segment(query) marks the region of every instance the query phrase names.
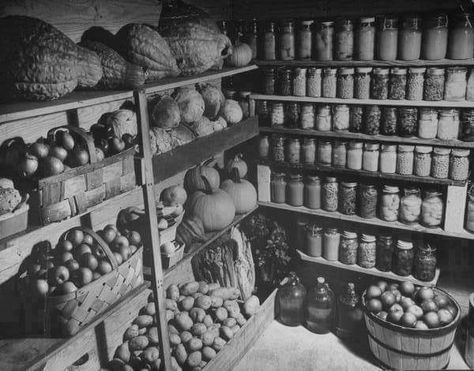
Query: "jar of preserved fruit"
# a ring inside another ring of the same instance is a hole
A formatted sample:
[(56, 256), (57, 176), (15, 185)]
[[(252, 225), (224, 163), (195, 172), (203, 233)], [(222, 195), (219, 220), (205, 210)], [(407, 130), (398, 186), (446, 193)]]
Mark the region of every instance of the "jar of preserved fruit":
[(428, 68), (426, 73), (426, 77), (424, 83), (424, 90), (423, 99), (429, 101), (438, 101), (442, 100), (444, 96), (445, 78), (445, 74), (444, 69), (438, 68), (432, 67), (434, 68)]
[(390, 74), (389, 93), (387, 98), (395, 100), (400, 100), (405, 99), (406, 92), (407, 76), (407, 70), (404, 68), (392, 68)]
[(349, 99), (353, 98), (354, 92), (354, 68), (341, 68), (338, 73), (337, 80), (337, 97), (344, 99)]
[(401, 107), (398, 109), (399, 119), (399, 135), (404, 137), (408, 137), (415, 136), (418, 131), (417, 125), (418, 121), (418, 109), (414, 107)]
[(269, 137), (266, 135), (260, 135), (259, 140), (258, 150), (259, 156), (262, 159), (268, 159), (270, 151), (270, 144)]
[(393, 144), (383, 144), (381, 147), (382, 150), (380, 156), (380, 171), (383, 173), (390, 173), (392, 174), (396, 172), (397, 156), (396, 149), (397, 151), (397, 146)]
[(359, 214), (362, 218), (369, 219), (375, 218), (377, 215), (377, 206), (378, 192), (376, 186), (373, 184), (361, 184), (359, 188), (360, 193), (359, 194)]
[(357, 233), (349, 231), (343, 231), (339, 251), (339, 261), (344, 264), (349, 265), (353, 265), (357, 263), (358, 241), (358, 237)]
[(332, 156), (333, 146), (332, 142), (328, 141), (320, 140), (318, 143), (318, 164), (320, 165), (327, 166), (331, 166), (332, 162)]
[(333, 60), (333, 50), (334, 28), (334, 21), (325, 21), (317, 23), (317, 29), (315, 35), (315, 56), (316, 60), (323, 61), (329, 61)]
[(381, 129), (381, 133), (384, 135), (396, 135), (397, 133), (398, 108), (394, 107), (384, 107), (382, 108)]
[(437, 261), (436, 254), (436, 248), (429, 243), (425, 244), (424, 243), (419, 245), (415, 255), (414, 264), (414, 275), (418, 280), (426, 282), (431, 281), (435, 278)]
[(291, 174), (286, 188), (286, 201), (289, 205), (297, 207), (303, 206), (304, 202), (304, 190), (303, 177), (299, 174)]
[(334, 107), (333, 120), (333, 130), (338, 131), (344, 131), (349, 129), (349, 106), (347, 105), (335, 105)]
[(317, 176), (311, 176), (307, 175), (306, 179), (304, 191), (304, 206), (310, 209), (321, 209), (321, 189), (320, 178)]
[(374, 99), (384, 100), (388, 98), (389, 71), (387, 68), (374, 68), (371, 81), (371, 98)]
[(382, 272), (386, 272), (391, 271), (392, 267), (392, 261), (394, 249), (393, 240), (391, 236), (381, 235), (377, 237), (376, 246), (376, 268)]
[(264, 82), (264, 94), (270, 95), (274, 95), (275, 93), (275, 69), (273, 68), (266, 68), (263, 70)]
[(398, 220), (399, 211), (400, 205), (400, 200), (399, 189), (397, 186), (393, 186), (385, 185), (383, 188), (380, 207), (380, 218), (385, 221), (393, 222)]
[(352, 20), (347, 19), (337, 21), (336, 26), (335, 54), (335, 60), (352, 60), (353, 56), (354, 39), (353, 26)]
[(469, 163), (470, 149), (453, 149), (451, 153), (450, 165), (449, 174), (450, 179), (463, 181), (468, 179), (469, 173)]
[(292, 128), (297, 128), (300, 121), (300, 108), (298, 103), (294, 102), (290, 102), (285, 104), (285, 127)]
[(393, 257), (393, 263), (392, 261), (393, 268), (393, 272), (398, 275), (403, 276), (409, 276), (412, 272), (412, 270), (414, 259), (413, 242), (409, 241), (398, 240), (396, 246)]
[(449, 32), (448, 55), (448, 59), (469, 59), (474, 57), (473, 49), (474, 41), (474, 35), (473, 22), (474, 20), (470, 13), (464, 13), (457, 16), (451, 24), (452, 26)]
[(465, 109), (461, 111), (461, 121), (460, 119), (463, 134), (462, 137), (463, 141), (472, 142), (474, 141), (474, 109)]
[(360, 244), (359, 242), (358, 261), (358, 265), (364, 268), (371, 268), (375, 267), (376, 261), (376, 239), (374, 235), (362, 234)]
[(363, 170), (375, 172), (378, 171), (379, 155), (379, 144), (375, 143), (365, 143), (364, 149), (362, 166)]
[(332, 129), (332, 121), (331, 108), (328, 104), (323, 106), (318, 106), (317, 108), (316, 125), (316, 130), (323, 131), (331, 131)]
[(307, 77), (306, 84), (307, 82), (306, 91), (307, 96), (312, 97), (321, 97), (322, 81), (322, 75), (321, 77), (322, 70), (319, 68), (308, 68), (307, 73)]
[(315, 139), (313, 138), (304, 138), (303, 142), (302, 151), (302, 161), (304, 164), (308, 164), (312, 165), (315, 164), (316, 156), (316, 146)]
[(430, 108), (420, 108), (420, 114), (418, 122), (418, 137), (425, 139), (435, 139), (438, 131), (438, 114), (437, 110)]
[(286, 141), (286, 161), (291, 164), (299, 164), (301, 159), (301, 149), (300, 140), (297, 138), (288, 138)]
[(332, 261), (336, 261), (338, 260), (340, 240), (340, 234), (337, 228), (326, 228), (323, 239), (323, 257), (327, 260)]
[(465, 228), (470, 232), (474, 232), (474, 188), (471, 186), (468, 193), (467, 211)]
[(461, 101), (465, 100), (467, 84), (467, 68), (463, 67), (450, 67), (446, 69), (446, 78), (444, 96), (445, 101)]
[(286, 201), (286, 189), (287, 183), (285, 179), (286, 178), (286, 174), (282, 173), (273, 173), (273, 178), (271, 181), (271, 198), (272, 202), (277, 203), (285, 203)]
[(360, 67), (356, 69), (355, 77), (354, 92), (354, 97), (358, 99), (370, 99), (370, 88), (372, 67)]
[(415, 60), (419, 59), (421, 54), (422, 31), (421, 26), (421, 19), (417, 16), (406, 16), (402, 21), (402, 27), (400, 33), (398, 51), (399, 49), (399, 59), (408, 61)]
[(339, 202), (340, 200), (339, 210), (342, 214), (351, 215), (356, 215), (357, 187), (357, 182), (341, 182), (340, 193)]
[(421, 208), (421, 224), (429, 228), (435, 228), (440, 226), (442, 222), (444, 211), (444, 203), (442, 199), (442, 195), (440, 192), (432, 190), (427, 190), (424, 195)]
[(352, 106), (351, 104), (350, 109), (350, 114), (349, 131), (357, 133), (361, 131), (362, 127), (363, 107), (361, 106)]
[(314, 224), (306, 224), (306, 254), (312, 257), (321, 257), (323, 249), (323, 244), (322, 239), (323, 229)]
[(284, 149), (285, 141), (285, 137), (283, 136), (274, 134), (271, 138), (271, 151), (273, 158), (274, 161), (279, 162), (284, 162), (285, 160), (285, 147)]
[(336, 177), (326, 177), (322, 186), (321, 197), (321, 201), (322, 209), (333, 212), (333, 211), (337, 211), (338, 207), (338, 194), (339, 188)]
[(283, 324), (289, 326), (298, 326), (305, 323), (305, 302), (307, 293), (305, 287), (301, 284), (299, 279), (294, 272), (290, 272), (289, 277), (284, 279), (279, 289), (277, 294), (279, 311), (278, 316), (278, 320)]
[(444, 179), (448, 178), (450, 158), (451, 149), (447, 148), (437, 147), (433, 149), (432, 161), (431, 176), (440, 179)]
[(396, 60), (397, 56), (398, 46), (398, 19), (394, 17), (388, 16), (384, 16), (381, 20), (378, 25), (377, 36), (377, 58), (381, 60), (391, 61)]
[(361, 17), (359, 22), (359, 26), (357, 30), (356, 37), (356, 59), (359, 60), (369, 61), (374, 59), (375, 43), (375, 17)]
[(363, 129), (364, 134), (373, 135), (379, 135), (380, 131), (381, 111), (379, 107), (374, 105), (375, 106), (369, 106), (365, 107), (363, 117), (364, 117), (363, 121), (363, 125), (364, 125)]
[(362, 169), (363, 147), (363, 143), (361, 142), (349, 142), (347, 153), (347, 168), (354, 170), (360, 170)]
[(397, 173), (401, 175), (413, 175), (414, 155), (414, 150), (415, 146), (411, 145), (398, 145), (397, 166)]
[(268, 101), (264, 100), (259, 100), (261, 101), (257, 101), (256, 109), (259, 122), (259, 126), (267, 127), (272, 125), (271, 124), (270, 109)]
[(437, 135), (438, 139), (447, 140), (457, 139), (459, 135), (459, 111), (456, 109), (442, 109), (439, 113), (438, 128)]
[(275, 102), (273, 104), (272, 102), (270, 117), (270, 122), (272, 127), (279, 126), (283, 126), (284, 122), (285, 115), (284, 114), (284, 110), (283, 103)]
[(431, 154), (434, 147), (428, 146), (415, 146), (414, 172), (415, 176), (429, 176), (431, 169)]
[(317, 286), (308, 293), (308, 298), (306, 302), (306, 327), (311, 331), (320, 334), (326, 334), (333, 328), (334, 314), (336, 305), (335, 300), (335, 296), (323, 277), (317, 277)]
[(405, 188), (400, 202), (399, 219), (402, 222), (406, 224), (414, 224), (418, 223), (421, 213), (421, 207), (422, 201), (419, 188)]
[(328, 98), (335, 98), (336, 96), (337, 83), (336, 80), (336, 72), (337, 70), (333, 68), (326, 68), (323, 70), (322, 85), (322, 96)]
[(337, 141), (334, 143), (334, 147), (332, 153), (332, 166), (339, 168), (345, 168), (346, 166), (347, 147), (347, 143), (342, 141)]
[(295, 96), (299, 96), (301, 97), (306, 96), (306, 68), (295, 68), (293, 76), (293, 95)]
[(445, 58), (447, 53), (448, 35), (448, 17), (444, 14), (439, 14), (423, 20), (424, 27), (422, 41), (422, 58), (429, 60), (437, 60)]
[(302, 103), (301, 106), (300, 121), (300, 125), (301, 129), (313, 129), (315, 124), (315, 112), (314, 105), (311, 103)]
[(295, 39), (293, 22), (283, 22), (282, 25), (279, 37), (279, 54), (280, 60), (295, 60)]
[(276, 41), (275, 26), (274, 22), (269, 22), (266, 27), (263, 37), (263, 59), (266, 60), (276, 60)]
[(312, 49), (312, 30), (313, 20), (306, 20), (300, 22), (300, 26), (298, 30), (297, 45), (297, 58), (300, 60), (306, 60), (311, 59)]
[(279, 94), (283, 96), (288, 96), (292, 95), (292, 70), (290, 69), (281, 69), (279, 75), (278, 82)]

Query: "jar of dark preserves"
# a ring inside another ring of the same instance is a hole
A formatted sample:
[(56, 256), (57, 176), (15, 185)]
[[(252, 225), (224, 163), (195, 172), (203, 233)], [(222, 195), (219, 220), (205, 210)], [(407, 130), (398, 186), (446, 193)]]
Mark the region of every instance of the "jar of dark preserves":
[(398, 109), (399, 117), (399, 135), (406, 137), (415, 136), (418, 131), (418, 109), (413, 107), (401, 107)]
[(370, 135), (377, 135), (380, 133), (381, 111), (379, 107), (375, 105), (371, 106), (364, 107), (363, 133)]
[(414, 275), (418, 280), (428, 282), (426, 281), (431, 281), (435, 278), (437, 261), (436, 254), (436, 248), (428, 243), (421, 243), (418, 247), (415, 258), (414, 263)]
[(409, 276), (412, 272), (414, 259), (413, 242), (409, 241), (398, 240), (396, 246), (393, 257), (393, 272), (398, 275), (403, 276)]
[(285, 126), (289, 128), (297, 128), (300, 120), (300, 108), (298, 103), (294, 102), (291, 102), (286, 104), (285, 115)]
[(345, 292), (338, 297), (337, 310), (337, 318), (336, 333), (339, 338), (349, 338), (351, 339), (355, 338), (363, 332), (364, 324), (364, 318), (359, 297), (356, 293), (354, 284), (350, 282), (345, 288)]
[(359, 190), (359, 215), (363, 218), (369, 219), (377, 217), (377, 206), (378, 190), (374, 184), (361, 184)]
[(357, 188), (357, 182), (341, 182), (339, 201), (339, 210), (342, 214), (351, 215), (356, 215)]
[(278, 314), (278, 320), (285, 325), (290, 326), (297, 326), (303, 324), (305, 320), (305, 310), (304, 305), (306, 298), (306, 288), (301, 284), (299, 279), (294, 272), (290, 272), (289, 277), (284, 280), (277, 292), (279, 313)]
[(377, 237), (376, 248), (376, 268), (381, 271), (386, 272), (391, 271), (392, 267), (392, 261), (394, 249), (393, 240), (391, 236), (381, 235)]
[(384, 135), (396, 135), (397, 131), (397, 129), (398, 111), (396, 107), (383, 107), (382, 109), (381, 122), (381, 133)]
[(390, 79), (388, 99), (399, 100), (405, 99), (407, 80), (407, 70), (404, 68), (392, 68), (391, 70)]
[[(351, 132), (360, 133), (362, 129), (363, 107), (361, 106), (350, 106), (350, 112), (349, 131)], [(474, 133), (474, 128), (473, 130)], [(473, 126), (474, 127), (474, 123)]]
[(268, 102), (269, 101), (263, 100), (257, 102), (257, 113), (259, 122), (259, 126), (269, 127), (271, 124), (271, 119), (270, 108)]
[(279, 90), (279, 94), (283, 96), (288, 96), (292, 95), (292, 70), (290, 69), (282, 69), (279, 74), (278, 83)]
[(274, 95), (275, 93), (275, 69), (273, 68), (266, 68), (263, 70), (264, 84), (264, 88), (263, 90), (264, 94), (270, 95)]
[(339, 261), (344, 264), (348, 265), (352, 265), (357, 263), (358, 241), (358, 237), (357, 233), (349, 231), (344, 231), (340, 242), (339, 257)]
[(384, 100), (388, 98), (389, 73), (389, 70), (385, 68), (374, 68), (371, 81), (371, 98), (373, 99)]

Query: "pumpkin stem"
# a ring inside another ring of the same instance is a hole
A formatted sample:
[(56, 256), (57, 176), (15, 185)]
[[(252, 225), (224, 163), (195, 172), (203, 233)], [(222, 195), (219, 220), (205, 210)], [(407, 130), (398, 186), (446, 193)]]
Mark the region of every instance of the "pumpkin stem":
[(206, 176), (202, 175), (201, 174), (201, 178), (204, 184), (204, 188), (205, 188), (204, 192), (209, 195), (213, 193), (213, 191), (209, 181)]
[(231, 179), (232, 179), (234, 183), (240, 183), (241, 181), (241, 180), (238, 168), (234, 167), (231, 170)]

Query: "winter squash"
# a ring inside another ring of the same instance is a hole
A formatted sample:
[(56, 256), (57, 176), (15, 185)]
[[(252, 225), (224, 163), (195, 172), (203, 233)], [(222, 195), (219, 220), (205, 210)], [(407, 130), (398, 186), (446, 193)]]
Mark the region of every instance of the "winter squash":
[(184, 187), (189, 195), (199, 190), (204, 191), (206, 188), (203, 177), (208, 181), (210, 185), (212, 190), (218, 189), (220, 184), (220, 177), (219, 173), (215, 168), (208, 166), (206, 164), (197, 166), (187, 171), (185, 175), (184, 182)]
[(178, 225), (177, 230), (176, 239), (180, 244), (184, 244), (189, 248), (193, 242), (205, 242), (206, 238), (203, 224), (201, 220), (195, 216), (191, 217), (187, 217)]
[(240, 178), (245, 178), (245, 175), (246, 177), (248, 171), (248, 167), (246, 163), (243, 159), (243, 157), (241, 153), (240, 153), (236, 155), (232, 159), (227, 162), (226, 167), (226, 171), (229, 177), (233, 177), (233, 170), (235, 167), (238, 171), (238, 173)]
[(231, 55), (228, 59), (228, 65), (235, 67), (241, 67), (245, 66), (249, 64), (252, 58), (252, 50), (248, 44), (237, 41), (234, 47)]
[(222, 108), (220, 113), (221, 115), (226, 121), (229, 125), (237, 124), (238, 123), (242, 120), (243, 116), (243, 112), (238, 102), (234, 100), (230, 99), (227, 99), (224, 104)]
[(223, 182), (221, 186), (221, 189), (228, 193), (232, 200), (235, 206), (236, 213), (241, 214), (246, 213), (250, 211), (256, 206), (257, 202), (257, 193), (255, 187), (248, 181), (239, 177), (238, 169), (234, 167), (233, 172), (233, 179), (228, 179)]

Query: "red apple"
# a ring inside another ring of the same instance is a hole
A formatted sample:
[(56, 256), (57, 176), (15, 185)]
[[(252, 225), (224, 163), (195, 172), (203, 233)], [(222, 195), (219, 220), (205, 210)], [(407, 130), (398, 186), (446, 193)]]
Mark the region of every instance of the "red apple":
[(84, 253), (79, 259), (79, 261), (82, 267), (86, 267), (94, 271), (97, 269), (98, 265), (98, 261), (96, 257), (91, 253)]
[(117, 235), (117, 231), (114, 229), (106, 227), (102, 232), (101, 235), (105, 242), (110, 245), (113, 242)]
[(63, 284), (65, 282), (69, 280), (70, 274), (69, 270), (65, 267), (65, 266), (62, 265), (55, 267), (50, 270), (50, 281), (53, 286), (59, 286)]
[(96, 271), (94, 272), (93, 273), (93, 281), (97, 280), (98, 279), (101, 277), (102, 277), (100, 273)]
[(72, 251), (74, 246), (73, 246), (72, 242), (66, 239), (67, 240), (63, 240), (59, 241), (58, 246), (57, 244), (57, 249), (59, 249), (59, 251), (67, 252), (71, 252)]
[(80, 244), (75, 250), (75, 256), (79, 258), (83, 255), (86, 254), (91, 254), (92, 252), (91, 248), (89, 245), (85, 244)]
[(44, 297), (48, 294), (49, 290), (49, 286), (47, 281), (44, 279), (36, 279), (31, 282), (33, 293), (34, 293), (40, 297)]
[(70, 272), (71, 273), (79, 269), (80, 267), (80, 265), (78, 261), (74, 259), (70, 259), (72, 260), (68, 260), (65, 264), (66, 267)]
[(128, 246), (121, 246), (118, 250), (118, 251), (122, 257), (122, 262), (126, 261), (130, 257), (131, 253), (130, 247)]
[(72, 260), (74, 258), (72, 253), (68, 251), (61, 253), (58, 258), (58, 260), (60, 264), (64, 264), (70, 260)]
[(68, 233), (67, 238), (70, 242), (71, 241), (74, 247), (80, 245), (83, 241), (84, 237), (84, 233), (80, 230), (78, 229), (74, 229)]
[(81, 267), (73, 273), (73, 280), (78, 287), (82, 287), (90, 283), (93, 279), (93, 274), (92, 270), (86, 267)]
[(141, 238), (140, 234), (136, 231), (130, 231), (127, 237), (128, 237), (129, 242), (131, 245), (140, 246), (141, 242)]
[(65, 294), (71, 293), (77, 291), (77, 287), (76, 286), (73, 282), (69, 281), (67, 281), (57, 288), (57, 292), (64, 295)]
[(54, 146), (50, 148), (49, 153), (48, 155), (56, 158), (63, 162), (66, 160), (68, 154), (66, 149), (62, 147), (58, 146)]
[(117, 264), (120, 265), (122, 264), (123, 260), (122, 255), (118, 252), (113, 252), (114, 255), (117, 261)]
[(104, 275), (111, 272), (113, 268), (109, 261), (105, 260), (106, 259), (101, 259), (99, 262), (99, 264), (97, 270), (101, 275)]
[(118, 236), (114, 239), (113, 244), (113, 246), (115, 250), (119, 251), (121, 247), (127, 247), (129, 246), (129, 242), (128, 239), (124, 236)]
[(94, 244), (94, 240), (92, 236), (86, 233), (85, 232), (84, 237), (82, 243), (89, 244), (87, 245), (92, 246)]

